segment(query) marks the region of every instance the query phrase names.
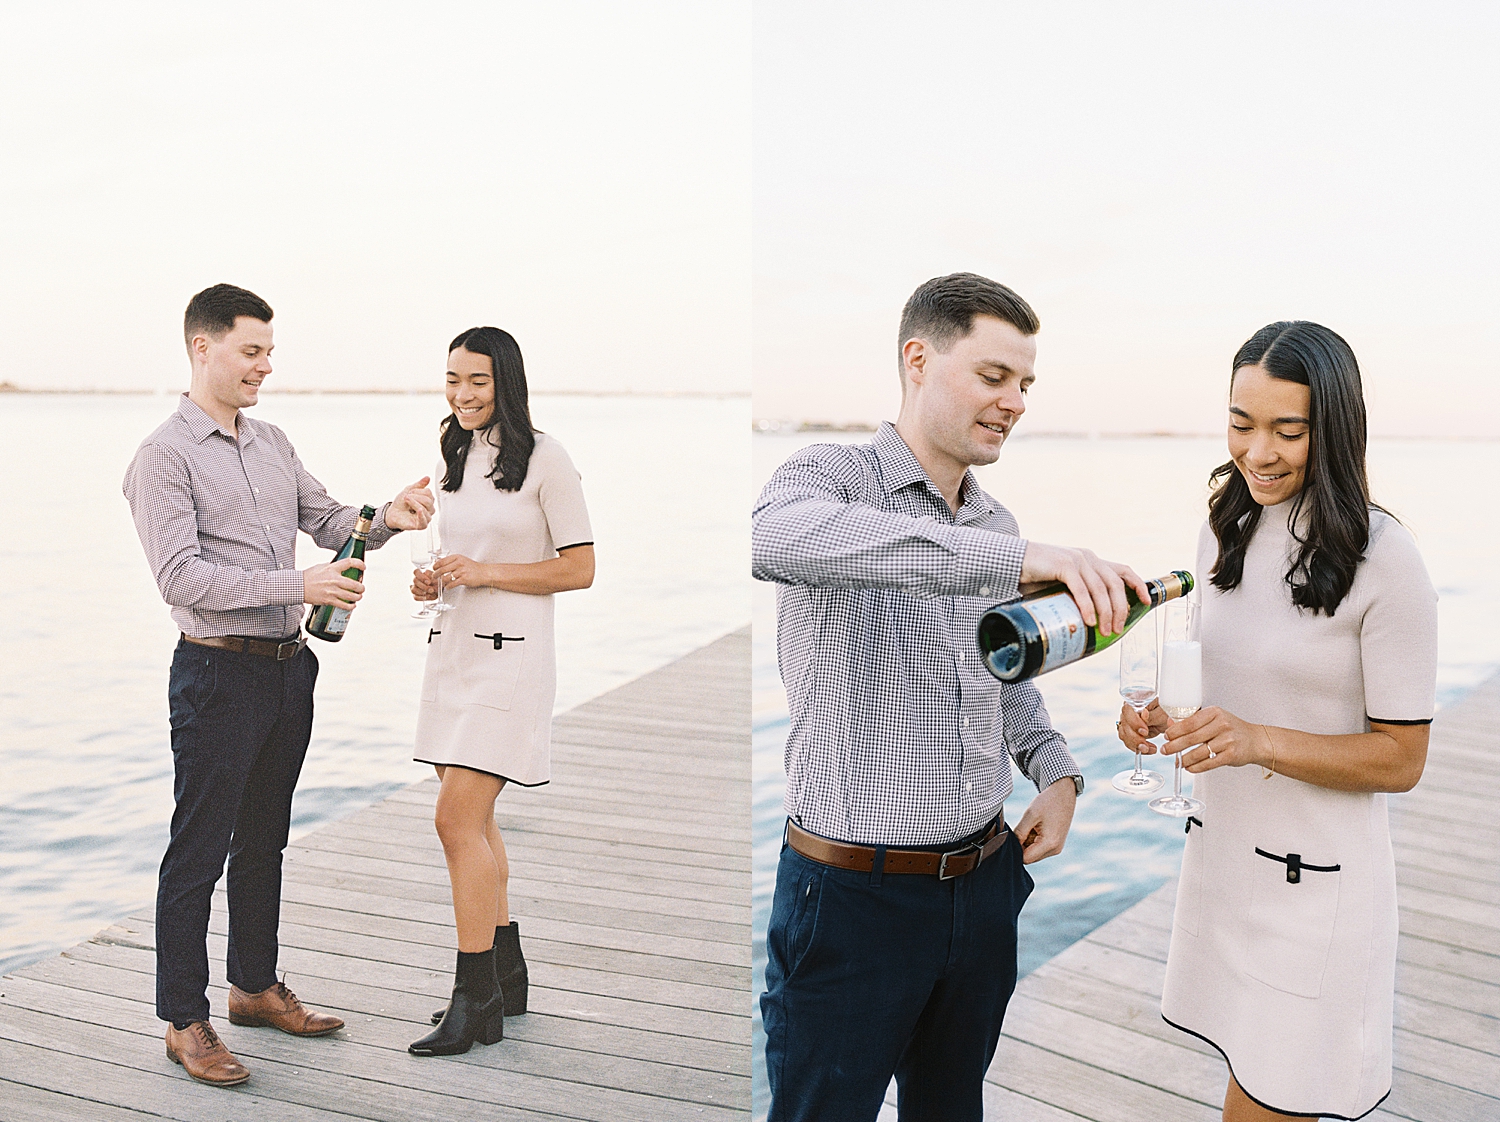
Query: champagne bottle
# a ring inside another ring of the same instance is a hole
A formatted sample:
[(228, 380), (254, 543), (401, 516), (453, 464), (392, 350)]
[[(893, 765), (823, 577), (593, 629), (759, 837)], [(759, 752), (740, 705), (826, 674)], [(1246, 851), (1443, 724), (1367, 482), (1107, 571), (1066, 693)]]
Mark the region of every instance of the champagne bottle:
[(1133, 590), (1126, 588), (1130, 606), (1124, 630), (1104, 637), (1095, 626), (1086, 625), (1077, 606), (1063, 584), (1054, 582), (1017, 600), (988, 608), (980, 621), (977, 638), (985, 666), (998, 679), (1012, 683), (1054, 670), (1111, 646), (1153, 608), (1192, 591), (1195, 579), (1187, 571), (1174, 571), (1168, 575), (1148, 582), (1149, 603), (1142, 603)]
[[(331, 642), (339, 642), (346, 630), (352, 609), (327, 605), (312, 606), (307, 619), (306, 628), (310, 636)], [(332, 560), (337, 561), (347, 558), (362, 560), (365, 554), (367, 537), (376, 512), (374, 506), (364, 505), (361, 510), (354, 529), (349, 538)], [(341, 574), (347, 578), (361, 580), (361, 570), (350, 567)]]

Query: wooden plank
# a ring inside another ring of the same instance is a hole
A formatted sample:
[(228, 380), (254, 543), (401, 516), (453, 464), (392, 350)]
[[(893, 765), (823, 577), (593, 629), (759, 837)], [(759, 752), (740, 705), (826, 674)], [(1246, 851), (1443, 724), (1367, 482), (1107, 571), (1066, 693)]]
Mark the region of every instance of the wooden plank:
[[(0, 1095), (7, 1122), (77, 1122), (81, 1119), (88, 1119), (92, 1122), (146, 1122), (151, 1119), (160, 1119), (161, 1115), (114, 1106), (63, 1092), (38, 1088), (0, 1078)], [(0, 1066), (7, 1060), (5, 1048), (0, 1045)]]
[[(743, 1091), (744, 1077), (661, 1061), (648, 1061), (562, 1047), (513, 1049), (506, 1069), (539, 1077), (625, 1090), (689, 1102), (724, 1105), (725, 1096)], [(388, 1017), (366, 1016), (356, 1019), (325, 1048), (272, 1030), (252, 1030), (225, 1026), (224, 1039), (249, 1067), (255, 1058), (316, 1064), (324, 1070), (360, 1074), (378, 1059), (389, 1064), (392, 1056), (400, 1056), (406, 1044), (425, 1032), (424, 1026)], [(32, 980), (25, 980), (6, 1000), (40, 1015), (128, 1031), (147, 1038), (158, 1039), (163, 1031), (149, 1000), (129, 1000), (72, 990)], [(493, 1049), (480, 1048), (460, 1057), (445, 1058), (470, 1067), (492, 1067)], [(391, 1054), (382, 1058), (369, 1055), (373, 1048)], [(431, 1071), (445, 1065), (417, 1065), (417, 1069)]]
[[(738, 1042), (720, 1042), (591, 1021), (588, 1033), (580, 1033), (571, 1018), (530, 1013), (507, 1020), (506, 1039), (586, 1052), (595, 1051), (734, 1074), (739, 1070), (742, 1048)], [(387, 1017), (410, 1023), (418, 1031), (432, 1010), (443, 1003), (441, 997), (373, 986), (319, 979), (314, 990), (303, 991), (317, 1007), (333, 1010), (351, 1022), (360, 1018)], [(71, 959), (52, 959), (27, 970), (27, 976), (53, 985), (143, 1002), (154, 1009), (154, 976), (116, 966)], [(216, 1022), (225, 1018), (228, 986), (220, 981), (210, 985), (209, 996)]]

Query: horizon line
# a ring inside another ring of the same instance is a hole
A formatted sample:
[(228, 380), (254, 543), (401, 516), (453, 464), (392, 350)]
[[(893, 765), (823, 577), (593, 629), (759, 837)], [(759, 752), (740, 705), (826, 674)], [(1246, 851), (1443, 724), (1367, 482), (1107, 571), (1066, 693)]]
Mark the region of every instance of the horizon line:
[[(681, 390), (589, 389), (561, 388), (557, 389), (528, 389), (528, 396), (646, 397), (731, 398), (750, 398), (749, 390)], [(98, 396), (161, 396), (186, 392), (179, 388), (59, 388), (25, 387), (0, 380), (0, 395), (8, 394)], [(325, 388), (276, 387), (262, 391), (269, 395), (377, 395), (398, 396), (441, 395), (442, 389), (383, 388), (379, 387), (352, 388), (334, 387)]]

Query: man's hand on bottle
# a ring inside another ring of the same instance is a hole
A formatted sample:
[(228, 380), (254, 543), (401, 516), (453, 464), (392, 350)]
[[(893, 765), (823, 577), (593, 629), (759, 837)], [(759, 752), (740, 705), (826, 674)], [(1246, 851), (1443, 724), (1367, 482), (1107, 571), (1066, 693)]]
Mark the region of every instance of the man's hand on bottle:
[(344, 571), (353, 567), (364, 571), (365, 561), (353, 558), (339, 560), (312, 566), (303, 571), (304, 581), (304, 602), (311, 605), (351, 608), (362, 596), (365, 586), (359, 581), (343, 576)]
[(427, 526), (435, 509), (435, 500), (431, 491), (427, 489), (431, 477), (424, 477), (401, 491), (388, 506), (385, 513), (385, 524), (393, 530), (420, 530)]
[(1143, 602), (1149, 602), (1149, 591), (1145, 581), (1127, 565), (1103, 560), (1089, 550), (1028, 541), (1021, 574), (1022, 585), (1060, 581), (1064, 583), (1079, 609), (1085, 624), (1099, 626), (1102, 633), (1108, 635), (1124, 630), (1129, 608), (1125, 587), (1129, 585)]

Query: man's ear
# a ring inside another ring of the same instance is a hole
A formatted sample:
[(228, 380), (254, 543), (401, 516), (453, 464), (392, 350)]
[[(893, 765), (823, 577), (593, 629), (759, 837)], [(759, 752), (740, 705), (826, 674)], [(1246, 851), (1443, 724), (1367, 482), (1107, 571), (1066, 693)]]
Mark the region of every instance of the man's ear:
[(907, 382), (919, 385), (923, 382), (925, 375), (925, 363), (929, 353), (927, 344), (919, 338), (911, 338), (902, 347), (903, 369), (903, 391)]

